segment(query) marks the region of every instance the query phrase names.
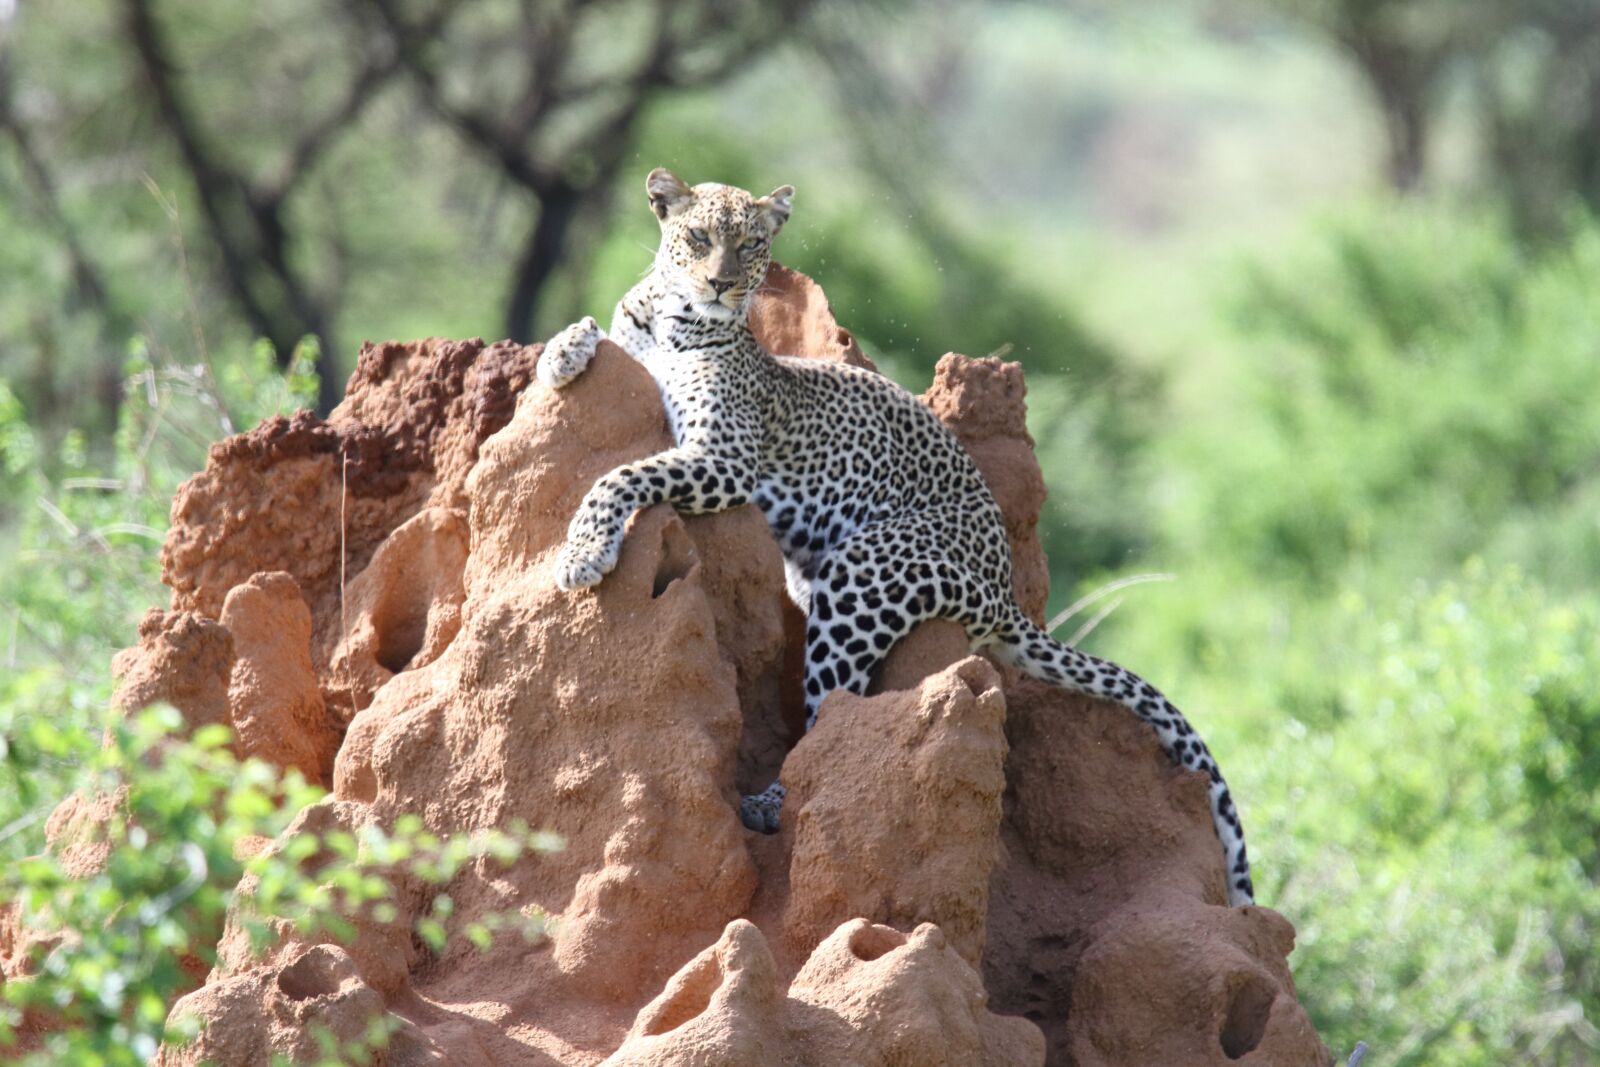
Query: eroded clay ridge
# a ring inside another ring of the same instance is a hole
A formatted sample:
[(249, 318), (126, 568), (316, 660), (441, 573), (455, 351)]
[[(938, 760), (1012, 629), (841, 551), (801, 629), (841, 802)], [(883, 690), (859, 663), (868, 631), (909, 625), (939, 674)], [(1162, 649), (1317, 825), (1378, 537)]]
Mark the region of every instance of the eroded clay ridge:
[[(561, 594), (548, 572), (571, 513), (599, 474), (668, 445), (658, 394), (645, 370), (608, 343), (582, 378), (558, 394), (531, 383), (538, 346), (434, 341), (369, 346), (331, 418), (276, 420), (215, 447), (206, 468), (179, 491), (163, 559), (173, 604), (142, 623), (139, 644), (117, 660), (123, 704), (168, 699), (193, 720), (231, 723), (245, 752), (304, 770), (333, 789), (298, 825), (347, 829), (413, 812), (441, 834), (501, 826), (516, 818), (560, 832), (565, 851), (468, 869), (449, 887), (457, 923), (535, 903), (556, 918), (555, 934), (538, 946), (505, 939), (483, 954), (457, 936), (436, 956), (409, 936), (411, 915), (365, 927), (347, 948), (286, 938), (263, 960), (251, 958), (240, 930), (222, 932), (219, 965), (174, 1010), (203, 1016), (206, 1036), (163, 1063), (249, 1065), (313, 1054), (312, 1022), (352, 1036), (382, 1007), (404, 1021), (380, 1063), (461, 1065), (1118, 1065), (1322, 1065), (1332, 1062), (1293, 994), (1290, 924), (1268, 908), (1229, 909), (1202, 779), (1170, 766), (1152, 736), (1124, 711), (1011, 677), (968, 651), (954, 626), (927, 623), (897, 648), (870, 697), (831, 696), (813, 733), (798, 740), (798, 616), (786, 602), (777, 547), (752, 507), (688, 520), (661, 506), (636, 519), (615, 572), (592, 593)], [(1009, 520), (1020, 604), (1038, 616), (1048, 571), (1034, 529), (1045, 490), (1025, 427), (1021, 368), (948, 354), (924, 399), (973, 453)], [(771, 350), (867, 364), (813, 282), (776, 266), (753, 322)], [(743, 830), (735, 812), (739, 793), (763, 786), (780, 766), (790, 791), (783, 833), (769, 839)]]

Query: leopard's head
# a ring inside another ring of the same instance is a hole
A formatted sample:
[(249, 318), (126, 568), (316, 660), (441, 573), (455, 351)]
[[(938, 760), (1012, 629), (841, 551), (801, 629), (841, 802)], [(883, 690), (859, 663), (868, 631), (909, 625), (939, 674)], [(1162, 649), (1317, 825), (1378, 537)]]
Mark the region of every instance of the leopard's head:
[(676, 295), (687, 301), (696, 312), (708, 318), (731, 319), (742, 313), (748, 300), (762, 284), (770, 259), (771, 242), (789, 217), (794, 189), (786, 184), (760, 199), (741, 189), (715, 183), (705, 183), (691, 187), (662, 167), (650, 172), (646, 185), (650, 205), (660, 222), (662, 232), (655, 268)]

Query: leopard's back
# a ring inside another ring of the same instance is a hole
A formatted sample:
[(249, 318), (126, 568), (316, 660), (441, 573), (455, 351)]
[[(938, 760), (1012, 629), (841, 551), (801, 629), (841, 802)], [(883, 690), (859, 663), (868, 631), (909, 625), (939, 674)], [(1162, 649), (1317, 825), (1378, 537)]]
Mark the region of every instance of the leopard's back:
[(787, 557), (822, 554), (867, 525), (924, 513), (963, 516), (958, 528), (950, 529), (945, 551), (969, 557), (988, 579), (1010, 583), (1010, 559), (1003, 519), (978, 469), (956, 438), (914, 395), (884, 376), (865, 369), (795, 357), (773, 357), (778, 372), (771, 378), (757, 497)]

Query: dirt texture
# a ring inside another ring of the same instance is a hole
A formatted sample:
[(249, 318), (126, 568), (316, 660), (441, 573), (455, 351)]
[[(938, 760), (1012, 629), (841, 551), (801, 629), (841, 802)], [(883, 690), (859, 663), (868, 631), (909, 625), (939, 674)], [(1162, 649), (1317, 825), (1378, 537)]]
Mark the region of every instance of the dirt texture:
[[(896, 647), (868, 696), (831, 695), (810, 735), (798, 737), (798, 616), (785, 600), (780, 555), (753, 507), (689, 519), (658, 506), (633, 521), (616, 570), (591, 592), (562, 594), (550, 573), (569, 518), (597, 476), (669, 444), (659, 396), (644, 368), (607, 342), (583, 376), (558, 393), (529, 382), (539, 347), (435, 340), (365, 346), (344, 401), (329, 418), (278, 419), (213, 447), (207, 467), (180, 490), (163, 559), (173, 602), (141, 623), (139, 644), (117, 659), (121, 705), (171, 701), (191, 722), (232, 724), (241, 751), (300, 769), (333, 788), (290, 829), (355, 832), (412, 813), (441, 835), (526, 823), (560, 833), (561, 852), (471, 863), (445, 888), (455, 904), (445, 949), (433, 952), (411, 930), (437, 887), (400, 885), (401, 909), (339, 946), (284, 930), (262, 958), (230, 921), (207, 982), (173, 1008), (205, 1020), (201, 1042), (162, 1053), (166, 1067), (213, 1061), (237, 1067), (313, 1057), (313, 1029), (354, 1036), (380, 1011), (394, 1031), (375, 1064), (590, 1065), (1325, 1065), (1332, 1062), (1297, 1001), (1287, 963), (1294, 930), (1269, 908), (1229, 909), (1202, 777), (1176, 769), (1126, 711), (1020, 680), (970, 651), (951, 623), (925, 623)], [(1021, 368), (948, 354), (923, 399), (973, 454), (1007, 516), (1020, 603), (1038, 618), (1049, 578), (1035, 529), (1045, 489), (1027, 432)], [(752, 318), (772, 351), (871, 366), (809, 278), (775, 267)], [(482, 952), (461, 936), (467, 922), (535, 905), (552, 918), (544, 941), (501, 938)], [(735, 814), (739, 797), (780, 772), (790, 791), (781, 834), (748, 833)], [(62, 820), (95, 817), (80, 801)]]

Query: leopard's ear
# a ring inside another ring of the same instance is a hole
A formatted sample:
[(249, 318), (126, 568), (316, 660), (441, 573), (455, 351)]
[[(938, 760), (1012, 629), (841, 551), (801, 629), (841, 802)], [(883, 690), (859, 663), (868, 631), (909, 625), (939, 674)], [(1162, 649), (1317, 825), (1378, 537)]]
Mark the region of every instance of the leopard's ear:
[(646, 189), (650, 205), (659, 220), (664, 220), (688, 207), (693, 199), (693, 192), (685, 183), (665, 168), (656, 168), (647, 176)]
[(757, 206), (768, 227), (769, 235), (776, 236), (790, 216), (792, 207), (791, 201), (795, 191), (791, 185), (784, 185), (756, 201)]

